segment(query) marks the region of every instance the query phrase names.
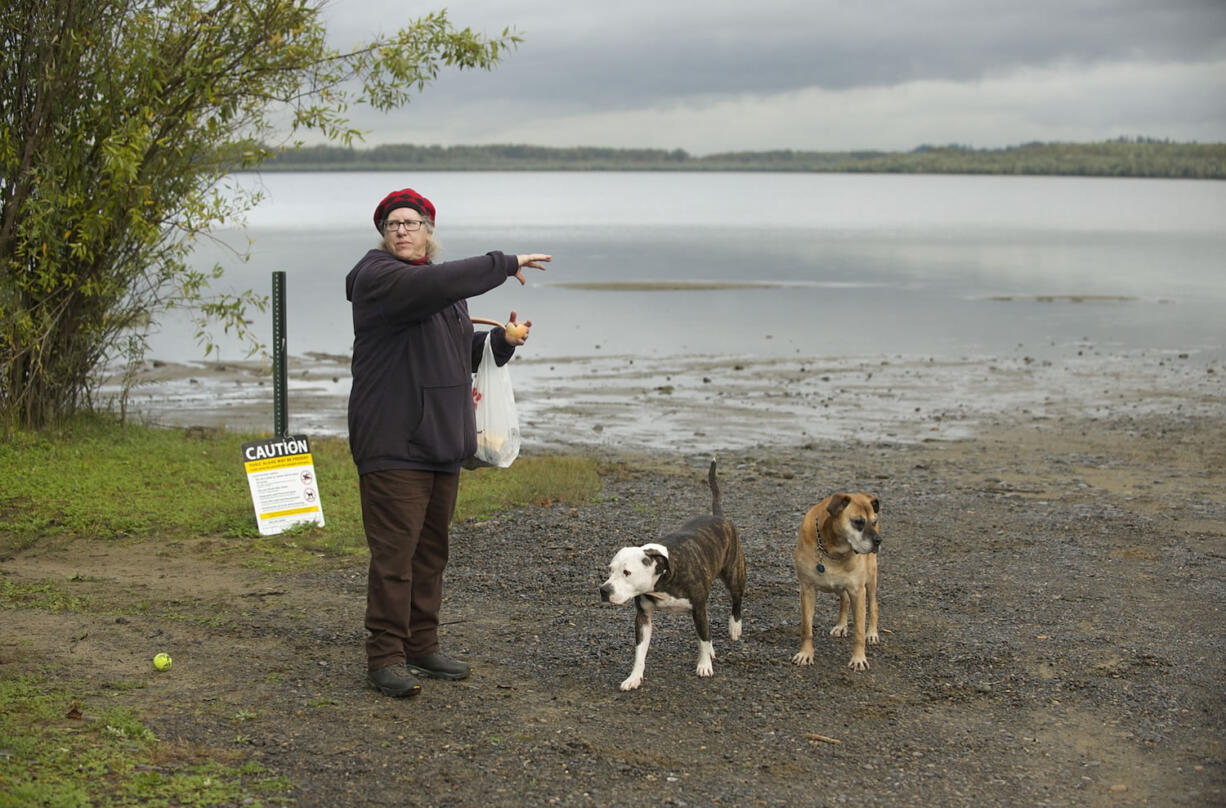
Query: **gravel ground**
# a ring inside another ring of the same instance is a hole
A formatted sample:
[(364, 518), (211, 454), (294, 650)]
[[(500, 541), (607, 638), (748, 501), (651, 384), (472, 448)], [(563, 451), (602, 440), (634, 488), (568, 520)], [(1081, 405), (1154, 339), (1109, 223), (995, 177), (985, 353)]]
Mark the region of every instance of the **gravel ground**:
[[(688, 616), (658, 615), (642, 689), (619, 692), (633, 658), (633, 610), (599, 603), (597, 588), (617, 547), (648, 541), (711, 505), (704, 476), (710, 453), (669, 451), (602, 455), (604, 489), (598, 501), (581, 507), (543, 505), (455, 528), (442, 635), (445, 650), (472, 661), (475, 673), (464, 682), (428, 682), (416, 699), (389, 700), (363, 687), (362, 614), (366, 569), (361, 559), (294, 574), (262, 572), (228, 560), (224, 541), (38, 548), (4, 560), (0, 572), (15, 581), (70, 580), (99, 606), (88, 613), (9, 610), (0, 633), (0, 676), (37, 672), (75, 683), (90, 704), (136, 709), (166, 744), (255, 760), (292, 781), (301, 806), (738, 805), (791, 806), (1226, 805), (1226, 627), (1226, 428), (1221, 417), (1169, 413), (1018, 420), (960, 440), (895, 442), (885, 439), (718, 451), (724, 510), (741, 531), (748, 569), (744, 635), (736, 644), (727, 639), (727, 593), (716, 584), (711, 611), (716, 658), (713, 678), (695, 677), (696, 641)], [(815, 501), (838, 490), (867, 490), (881, 497), (884, 541), (880, 559), (881, 645), (868, 647), (869, 671), (849, 670), (850, 639), (827, 636), (837, 607), (832, 595), (819, 600), (814, 666), (795, 667), (799, 607), (792, 555), (799, 518)], [(173, 670), (156, 675), (148, 663), (154, 649), (173, 652)], [(119, 608), (133, 599), (146, 605), (136, 616)]]

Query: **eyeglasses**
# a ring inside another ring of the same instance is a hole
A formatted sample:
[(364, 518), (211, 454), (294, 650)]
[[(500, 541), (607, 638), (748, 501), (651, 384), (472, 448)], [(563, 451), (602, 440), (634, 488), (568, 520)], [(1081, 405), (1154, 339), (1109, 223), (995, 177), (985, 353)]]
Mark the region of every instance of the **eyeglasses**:
[(413, 219), (415, 220), (402, 220), (398, 221), (390, 220), (385, 220), (384, 225), (385, 232), (397, 232), (402, 228), (408, 232), (416, 232), (426, 223), (422, 220)]

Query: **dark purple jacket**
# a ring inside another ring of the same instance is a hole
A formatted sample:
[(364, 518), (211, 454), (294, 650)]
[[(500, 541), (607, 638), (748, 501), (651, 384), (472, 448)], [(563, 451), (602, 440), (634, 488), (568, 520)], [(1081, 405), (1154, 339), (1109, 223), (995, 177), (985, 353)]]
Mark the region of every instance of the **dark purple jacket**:
[(359, 474), (394, 469), (407, 469), (458, 472), (462, 462), (476, 452), (476, 433), (472, 392), (472, 373), (480, 362), (487, 333), (493, 334), (491, 348), (500, 366), (510, 359), (515, 349), (506, 343), (502, 329), (475, 333), (465, 300), (497, 287), (519, 270), (516, 256), (494, 251), (482, 256), (436, 264), (411, 265), (380, 249), (371, 249), (346, 277), (346, 297), (352, 304), (354, 339), (351, 367), (352, 385), (348, 407), (349, 445)]

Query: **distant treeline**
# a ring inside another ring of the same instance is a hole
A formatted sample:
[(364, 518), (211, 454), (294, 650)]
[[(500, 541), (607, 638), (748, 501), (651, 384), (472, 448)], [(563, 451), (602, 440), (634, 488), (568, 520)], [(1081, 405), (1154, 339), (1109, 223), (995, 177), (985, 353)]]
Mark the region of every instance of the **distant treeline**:
[(733, 152), (694, 157), (683, 150), (623, 149), (589, 147), (557, 148), (523, 145), (440, 146), (384, 145), (361, 149), (322, 145), (282, 151), (262, 165), (264, 170), (333, 171), (385, 170), (474, 171), (753, 171), (1053, 175), (1226, 179), (1226, 143), (1207, 144), (1181, 143), (1144, 138), (1122, 139), (1097, 143), (1031, 143), (999, 149), (978, 149), (961, 145), (922, 146), (909, 152), (860, 151), (832, 152), (782, 150), (759, 152)]

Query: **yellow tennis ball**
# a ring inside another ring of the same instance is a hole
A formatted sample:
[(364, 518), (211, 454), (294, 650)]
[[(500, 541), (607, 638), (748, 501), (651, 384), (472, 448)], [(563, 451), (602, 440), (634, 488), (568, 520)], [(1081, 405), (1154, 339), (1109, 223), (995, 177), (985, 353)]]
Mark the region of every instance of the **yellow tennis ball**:
[(160, 671), (169, 669), (172, 664), (172, 659), (170, 655), (163, 652), (155, 655), (153, 662), (155, 668)]

